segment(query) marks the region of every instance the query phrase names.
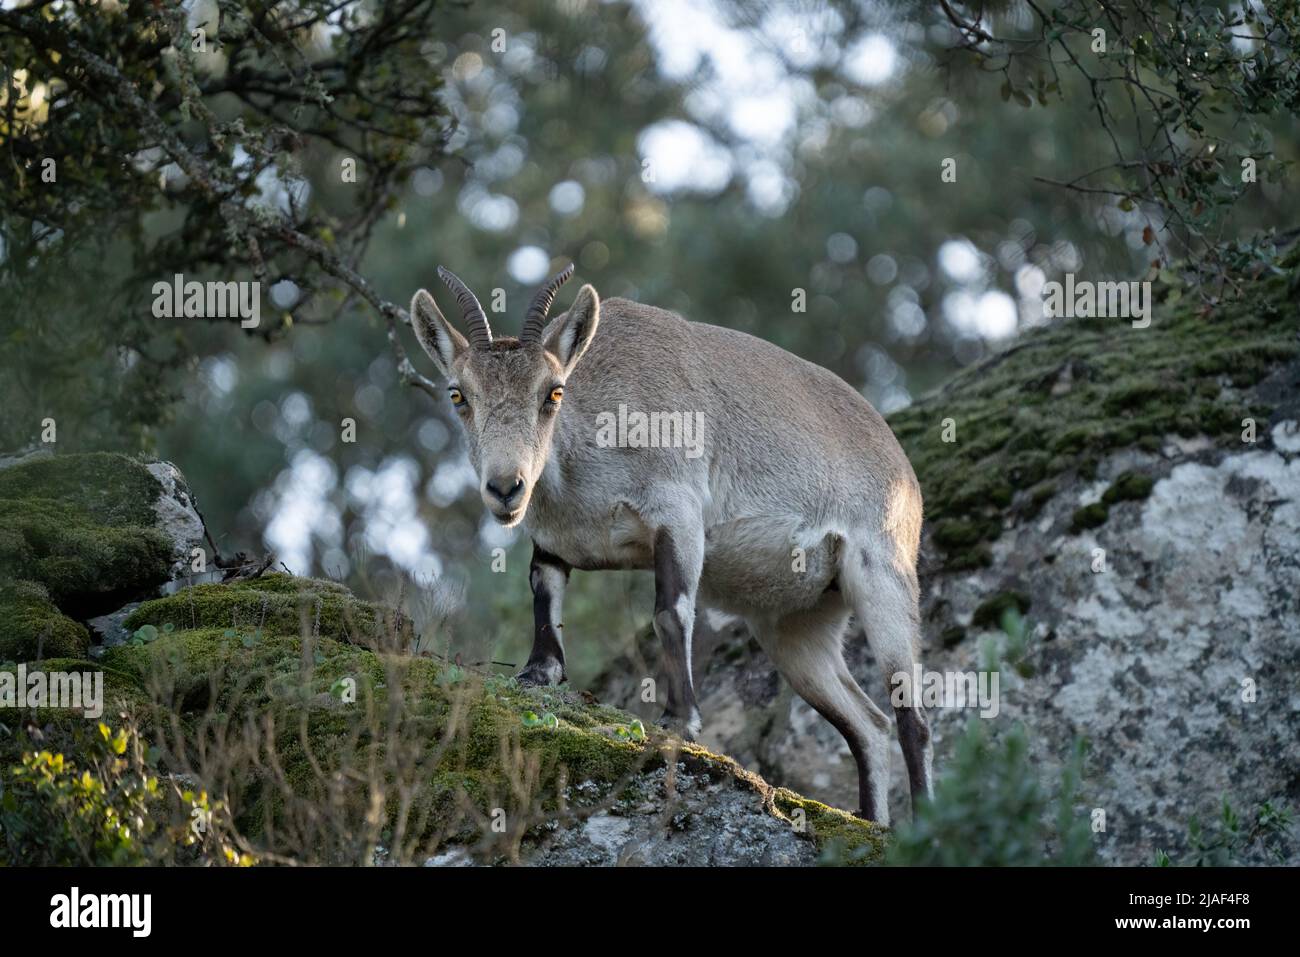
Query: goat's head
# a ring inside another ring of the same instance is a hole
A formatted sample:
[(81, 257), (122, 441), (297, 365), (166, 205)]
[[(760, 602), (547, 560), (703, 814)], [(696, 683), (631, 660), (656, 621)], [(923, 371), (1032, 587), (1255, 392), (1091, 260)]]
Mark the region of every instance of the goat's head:
[(494, 338), (478, 298), (454, 274), (440, 267), (439, 276), (457, 298), (467, 339), (445, 318), (429, 293), (422, 289), (414, 296), (409, 314), (419, 342), (447, 379), (449, 398), (464, 429), (470, 458), (480, 480), (480, 493), (487, 508), (502, 525), (513, 526), (522, 519), (548, 456), (567, 378), (583, 354), (597, 329), (600, 299), (591, 285), (583, 285), (568, 313), (546, 329), (548, 311), (560, 286), (573, 275), (572, 263), (537, 292), (529, 305), (519, 338)]

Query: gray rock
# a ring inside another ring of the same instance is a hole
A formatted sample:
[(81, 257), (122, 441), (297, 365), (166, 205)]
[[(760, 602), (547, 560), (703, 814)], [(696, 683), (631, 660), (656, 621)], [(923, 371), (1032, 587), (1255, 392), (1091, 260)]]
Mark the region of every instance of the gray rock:
[(677, 767), (674, 795), (669, 796), (665, 767), (648, 773), (639, 785), (644, 792), (641, 799), (611, 808), (600, 807), (577, 826), (559, 827), (539, 838), (526, 839), (520, 858), (532, 866), (807, 866), (817, 862), (818, 852), (813, 840), (767, 810), (758, 794), (725, 775), (690, 772), (684, 764)]
[[(158, 595), (170, 594), (182, 588), (221, 580), (222, 573), (213, 563), (214, 556), (207, 551), (205, 528), (185, 479), (177, 467), (170, 462), (154, 462), (144, 466), (158, 481), (161, 487), (154, 509), (157, 519), (155, 527), (173, 542), (173, 561), (170, 580), (159, 585)], [(105, 648), (124, 643), (131, 636), (122, 623), (141, 602), (133, 602), (107, 614), (86, 621), (100, 644), (99, 653)], [(204, 548), (208, 570), (202, 573), (192, 572), (192, 552), (193, 548)]]
[[(179, 470), (170, 462), (157, 462), (146, 465), (147, 469), (160, 483), (162, 491), (154, 507), (157, 518), (157, 528), (173, 541), (175, 561), (172, 570), (173, 579), (185, 578), (191, 572), (191, 549), (206, 547), (203, 522), (195, 507), (189, 488)], [(208, 554), (205, 561), (210, 564), (215, 556)]]
[(132, 602), (108, 614), (89, 619), (86, 624), (92, 631), (94, 637), (103, 648), (111, 647), (125, 643), (130, 637), (130, 633), (123, 625), (124, 620), (142, 603), (138, 602)]

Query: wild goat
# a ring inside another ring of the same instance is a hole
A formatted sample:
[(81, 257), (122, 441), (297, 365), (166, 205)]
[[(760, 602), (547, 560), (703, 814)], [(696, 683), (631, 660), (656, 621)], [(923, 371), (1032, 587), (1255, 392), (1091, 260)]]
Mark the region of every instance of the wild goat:
[[(860, 394), (837, 376), (760, 339), (623, 299), (600, 300), (592, 285), (583, 285), (569, 311), (546, 322), (557, 291), (574, 273), (572, 263), (538, 291), (528, 308), (520, 336), (494, 338), (481, 305), (464, 283), (440, 266), (439, 276), (457, 298), (468, 340), (447, 321), (426, 289), (415, 293), (410, 314), (420, 343), (447, 379), (449, 396), (464, 431), (484, 504), (502, 526), (523, 525), (534, 543), (530, 574), (535, 620), (534, 646), (519, 682), (549, 686), (566, 679), (561, 605), (570, 570), (643, 569), (655, 572), (654, 630), (663, 648), (668, 689), (663, 723), (692, 737), (702, 728), (690, 666), (696, 602), (744, 617), (760, 644), (795, 690), (844, 736), (857, 764), (861, 816), (888, 823), (889, 720), (856, 683), (841, 654), (848, 614), (855, 614), (886, 677), (912, 673), (919, 633), (917, 558), (923, 504), (913, 469), (886, 422)], [(597, 440), (598, 427), (619, 408), (678, 411), (704, 425), (703, 454), (687, 455), (681, 448), (625, 447)], [(913, 801), (931, 790), (931, 735), (919, 700), (894, 708)]]

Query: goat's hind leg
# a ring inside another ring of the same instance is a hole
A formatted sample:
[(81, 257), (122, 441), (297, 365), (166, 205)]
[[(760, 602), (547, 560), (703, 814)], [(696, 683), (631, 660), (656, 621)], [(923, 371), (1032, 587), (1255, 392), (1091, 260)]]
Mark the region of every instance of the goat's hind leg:
[[(887, 693), (892, 703), (900, 674), (908, 677), (902, 687), (911, 688), (911, 677), (918, 659), (919, 631), (919, 588), (914, 570), (895, 558), (892, 548), (886, 543), (877, 548), (870, 546), (848, 548), (842, 561), (841, 586), (864, 631), (870, 648), (885, 679)], [(894, 706), (898, 736), (908, 772), (913, 811), (919, 798), (932, 796), (932, 753), (930, 732), (922, 703), (914, 698)]]
[(654, 536), (655, 608), (653, 626), (663, 650), (668, 686), (666, 709), (659, 723), (692, 741), (700, 734), (702, 723), (693, 685), (692, 668), (692, 636), (695, 618), (695, 606), (703, 560), (703, 530), (697, 524), (683, 523), (675, 527), (661, 525)]
[(788, 615), (772, 622), (751, 621), (758, 641), (796, 692), (843, 736), (858, 767), (859, 816), (883, 825), (888, 823), (889, 746), (887, 717), (857, 686), (842, 656), (842, 639), (848, 613), (837, 595), (831, 595), (817, 609)]

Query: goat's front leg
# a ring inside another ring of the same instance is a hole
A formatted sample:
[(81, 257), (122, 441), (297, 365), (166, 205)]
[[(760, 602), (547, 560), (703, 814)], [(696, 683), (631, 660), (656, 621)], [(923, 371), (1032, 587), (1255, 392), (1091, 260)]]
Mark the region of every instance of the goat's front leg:
[(704, 537), (702, 528), (660, 526), (654, 536), (655, 604), (654, 629), (662, 645), (668, 685), (666, 709), (659, 723), (691, 740), (700, 734), (702, 723), (693, 686), (692, 669), (692, 634), (695, 615), (695, 604), (703, 562)]
[(566, 562), (534, 544), (529, 578), (534, 597), (535, 630), (533, 647), (526, 666), (516, 678), (519, 683), (526, 686), (558, 684), (567, 679), (561, 622), (563, 598), (571, 568)]

